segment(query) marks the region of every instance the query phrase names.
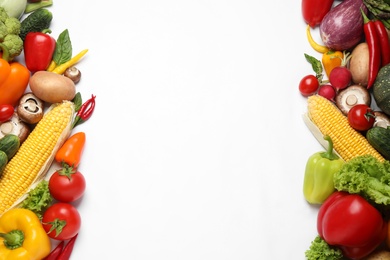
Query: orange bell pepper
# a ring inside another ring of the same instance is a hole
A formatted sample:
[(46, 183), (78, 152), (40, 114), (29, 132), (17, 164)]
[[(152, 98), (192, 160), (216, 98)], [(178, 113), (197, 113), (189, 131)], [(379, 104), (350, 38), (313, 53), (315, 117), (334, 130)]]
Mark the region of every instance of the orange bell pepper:
[(2, 44), (0, 44), (0, 48), (2, 49), (2, 58), (0, 58), (0, 105), (7, 104), (11, 105), (16, 106), (19, 100), (24, 93), (28, 85), (30, 77), (30, 72), (25, 66), (20, 63), (14, 61), (10, 62), (8, 61), (9, 59), (8, 49)]
[(336, 51), (330, 50), (322, 54), (322, 63), (327, 76), (329, 79), (330, 72), (334, 69), (332, 68), (338, 67), (342, 65), (344, 56), (343, 52), (339, 51)]
[(74, 167), (72, 168), (77, 168), (81, 160), (81, 156), (84, 149), (85, 144), (86, 140), (86, 136), (84, 132), (77, 132), (68, 138), (65, 142), (60, 148), (57, 152), (55, 156), (55, 160), (59, 163), (65, 163), (69, 166)]

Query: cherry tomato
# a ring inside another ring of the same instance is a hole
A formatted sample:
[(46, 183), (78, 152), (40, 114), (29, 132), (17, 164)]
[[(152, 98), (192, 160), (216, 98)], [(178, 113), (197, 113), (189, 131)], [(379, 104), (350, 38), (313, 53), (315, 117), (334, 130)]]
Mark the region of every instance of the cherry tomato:
[(364, 104), (357, 104), (350, 109), (347, 116), (348, 118), (349, 123), (353, 129), (360, 131), (365, 131), (369, 129), (374, 125), (375, 121), (375, 117), (374, 112), (368, 105)]
[(85, 178), (82, 173), (68, 166), (65, 166), (60, 170), (55, 171), (49, 180), (49, 190), (53, 198), (59, 201), (64, 202), (72, 202), (82, 197), (84, 193), (86, 186)]
[(2, 104), (4, 105), (0, 105), (0, 122), (4, 122), (10, 120), (14, 113), (14, 107), (12, 105), (6, 104)]
[(304, 21), (312, 27), (314, 28), (316, 26), (320, 24), (324, 17), (330, 10), (333, 4), (334, 0), (302, 0), (302, 4), (301, 8), (302, 10), (302, 14)]
[(79, 232), (81, 224), (81, 217), (77, 209), (72, 205), (68, 203), (58, 202), (51, 205), (44, 213), (42, 219), (42, 225), (49, 237), (56, 240), (67, 240), (75, 236)]
[(308, 75), (304, 77), (303, 77), (300, 82), (299, 85), (299, 89), (300, 93), (304, 96), (308, 96), (312, 95), (316, 93), (320, 85), (319, 80), (313, 75)]

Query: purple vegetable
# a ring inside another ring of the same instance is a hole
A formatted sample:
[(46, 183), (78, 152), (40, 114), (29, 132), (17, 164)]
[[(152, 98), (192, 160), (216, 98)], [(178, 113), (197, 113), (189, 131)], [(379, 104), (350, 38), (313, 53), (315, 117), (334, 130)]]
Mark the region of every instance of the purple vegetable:
[(349, 50), (356, 46), (362, 39), (364, 35), (363, 27), (364, 23), (361, 12), (361, 8), (367, 14), (367, 9), (362, 0), (344, 0), (328, 12), (323, 19), (320, 25), (320, 35), (324, 45), (331, 49), (340, 51)]

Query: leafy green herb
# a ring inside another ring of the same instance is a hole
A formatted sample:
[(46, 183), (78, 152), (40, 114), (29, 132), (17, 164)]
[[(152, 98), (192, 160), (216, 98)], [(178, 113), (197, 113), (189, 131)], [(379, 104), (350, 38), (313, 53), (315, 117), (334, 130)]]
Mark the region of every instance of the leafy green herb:
[(315, 72), (316, 76), (321, 83), (323, 76), (323, 69), (321, 61), (312, 56), (309, 55), (305, 53), (305, 55), (304, 53), (306, 59), (312, 66), (313, 71)]
[(44, 180), (43, 180), (33, 189), (29, 191), (27, 198), (22, 202), (21, 207), (32, 211), (41, 219), (43, 213), (46, 208), (51, 204), (53, 199), (50, 193), (48, 185), (48, 181)]
[(72, 58), (72, 46), (69, 34), (68, 29), (65, 29), (58, 37), (57, 41), (56, 42), (56, 46), (55, 51), (53, 55), (53, 59), (57, 66), (62, 64), (68, 61)]

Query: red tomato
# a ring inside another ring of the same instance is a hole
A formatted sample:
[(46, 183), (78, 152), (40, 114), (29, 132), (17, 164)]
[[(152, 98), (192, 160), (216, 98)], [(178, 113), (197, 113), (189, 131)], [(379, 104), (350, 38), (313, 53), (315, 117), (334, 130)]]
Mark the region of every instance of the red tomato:
[[(50, 238), (57, 240), (67, 240), (75, 236), (79, 231), (81, 224), (81, 218), (79, 213), (77, 209), (72, 205), (68, 203), (58, 202), (50, 206), (44, 213), (42, 219), (42, 225), (45, 230)], [(57, 234), (57, 231), (61, 233)]]
[(349, 259), (361, 259), (368, 255), (386, 239), (387, 231), (387, 223), (382, 217), (379, 211), (362, 197), (356, 194), (350, 194), (346, 192), (334, 192), (322, 205), (318, 213), (317, 226), (319, 235), (330, 245), (337, 245), (343, 251), (343, 255)]
[(86, 185), (85, 179), (82, 173), (70, 167), (65, 166), (62, 170), (57, 171), (50, 177), (49, 182), (49, 190), (54, 199), (63, 202), (72, 202), (82, 197), (85, 191)]
[(303, 77), (300, 82), (299, 85), (299, 89), (300, 93), (304, 96), (308, 96), (312, 95), (316, 93), (320, 85), (319, 80), (313, 75), (308, 75), (304, 77)]
[(14, 107), (12, 105), (4, 104), (2, 105), (0, 105), (0, 122), (4, 122), (10, 120), (14, 113)]
[(357, 104), (350, 109), (347, 116), (348, 118), (349, 123), (351, 127), (359, 131), (365, 131), (369, 129), (374, 125), (375, 121), (375, 117), (374, 112), (370, 107), (365, 104)]
[(312, 27), (314, 28), (316, 26), (320, 24), (324, 17), (330, 10), (332, 7), (334, 0), (302, 0), (302, 4), (301, 8), (304, 21)]

